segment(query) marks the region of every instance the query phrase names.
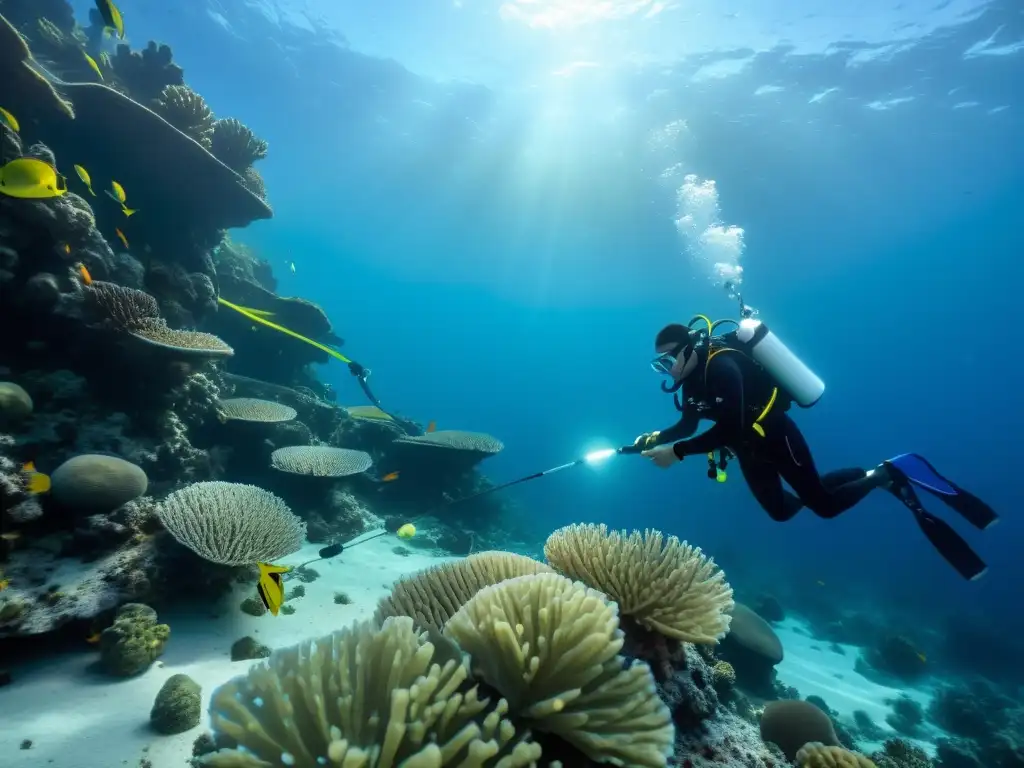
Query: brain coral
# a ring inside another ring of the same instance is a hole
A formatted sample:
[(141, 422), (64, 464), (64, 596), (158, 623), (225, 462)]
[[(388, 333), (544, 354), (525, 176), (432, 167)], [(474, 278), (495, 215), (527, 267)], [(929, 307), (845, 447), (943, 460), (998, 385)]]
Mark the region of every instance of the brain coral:
[(19, 385), (12, 382), (0, 382), (0, 424), (11, 423), (20, 421), (30, 415), (33, 410), (33, 401), (27, 392)]
[(794, 760), (799, 750), (807, 744), (812, 742), (826, 746), (838, 746), (838, 740), (830, 717), (814, 704), (801, 700), (778, 700), (767, 703), (759, 723), (763, 741), (776, 743), (790, 761)]
[(138, 466), (119, 457), (97, 454), (84, 454), (68, 459), (53, 472), (51, 477), (53, 497), (60, 503), (68, 507), (84, 510), (112, 510), (145, 494), (148, 486), (147, 474)]

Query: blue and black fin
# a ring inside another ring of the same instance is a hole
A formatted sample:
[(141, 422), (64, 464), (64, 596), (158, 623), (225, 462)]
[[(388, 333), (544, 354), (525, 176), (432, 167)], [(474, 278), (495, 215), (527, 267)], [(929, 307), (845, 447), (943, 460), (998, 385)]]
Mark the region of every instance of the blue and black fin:
[(958, 571), (963, 578), (973, 581), (982, 577), (987, 570), (987, 565), (957, 532), (949, 524), (925, 510), (910, 481), (901, 472), (890, 472), (892, 483), (887, 489), (894, 495), (914, 514), (915, 520), (924, 534), (943, 558)]
[(937, 497), (978, 529), (985, 530), (999, 521), (998, 515), (988, 504), (943, 476), (925, 459), (918, 454), (908, 453), (893, 458), (885, 462), (891, 476), (899, 475), (905, 480)]

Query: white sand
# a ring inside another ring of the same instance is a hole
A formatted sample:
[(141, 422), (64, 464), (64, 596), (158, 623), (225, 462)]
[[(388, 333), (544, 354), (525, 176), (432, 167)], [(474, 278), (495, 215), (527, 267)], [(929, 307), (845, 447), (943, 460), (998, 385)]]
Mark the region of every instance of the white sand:
[[(321, 577), (305, 586), (306, 595), (291, 602), (297, 613), (290, 615), (252, 617), (239, 611), (238, 604), (255, 590), (240, 585), (235, 594), (225, 599), (219, 619), (207, 615), (162, 613), (159, 619), (171, 626), (171, 636), (161, 660), (142, 675), (128, 679), (114, 679), (93, 668), (98, 655), (83, 643), (84, 652), (53, 656), (11, 670), (14, 682), (0, 690), (0, 765), (4, 768), (137, 768), (140, 759), (147, 756), (156, 768), (181, 768), (191, 755), (192, 743), (206, 729), (208, 700), (214, 688), (232, 677), (244, 673), (254, 661), (230, 662), (230, 645), (242, 636), (250, 635), (271, 648), (282, 647), (350, 625), (354, 621), (371, 617), (379, 600), (398, 577), (446, 560), (412, 548), (409, 556), (395, 555), (391, 549), (402, 543), (396, 536), (385, 536), (346, 551), (336, 559), (314, 564)], [(149, 729), (149, 715), (156, 693), (169, 676), (185, 672), (203, 686), (203, 716), (198, 727), (176, 736), (162, 736)], [(310, 545), (282, 562), (293, 565), (314, 558), (320, 545)], [(346, 591), (353, 603), (338, 606), (332, 601), (336, 591)], [(20, 750), (23, 739), (32, 739), (32, 749)], [(288, 588), (302, 582), (289, 578)]]
[[(884, 733), (883, 740), (896, 737), (907, 739), (887, 724), (884, 718), (893, 711), (887, 701), (905, 695), (926, 707), (931, 696), (931, 690), (927, 688), (894, 688), (871, 681), (855, 670), (855, 664), (860, 654), (859, 648), (851, 645), (840, 645), (845, 654), (833, 650), (833, 644), (810, 636), (808, 627), (797, 620), (789, 619), (772, 627), (782, 642), (785, 658), (776, 668), (780, 682), (797, 688), (803, 698), (813, 695), (819, 696), (844, 722), (852, 724), (854, 711), (865, 711)], [(935, 749), (931, 740), (908, 739), (934, 756)], [(863, 748), (869, 752), (882, 748), (882, 741), (874, 742), (861, 742)], [(929, 737), (945, 735), (938, 731), (929, 731), (926, 724), (922, 730), (922, 736)]]

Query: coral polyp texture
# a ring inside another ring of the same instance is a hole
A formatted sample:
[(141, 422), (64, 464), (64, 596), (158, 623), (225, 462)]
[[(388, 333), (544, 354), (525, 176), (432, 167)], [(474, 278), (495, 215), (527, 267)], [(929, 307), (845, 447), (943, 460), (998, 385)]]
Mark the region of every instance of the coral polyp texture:
[(393, 587), (389, 595), (381, 600), (376, 613), (379, 622), (390, 616), (411, 616), (419, 627), (441, 629), (455, 613), (482, 588), (519, 576), (550, 572), (550, 568), (543, 563), (518, 554), (496, 551), (487, 551), (429, 568), (401, 579)]
[(321, 477), (343, 477), (364, 472), (372, 466), (372, 458), (365, 452), (328, 446), (309, 446), (282, 447), (271, 454), (271, 465), (278, 470), (294, 474)]
[(511, 713), (537, 730), (556, 734), (595, 761), (657, 768), (666, 765), (675, 737), (669, 710), (659, 698), (650, 668), (642, 662), (627, 662), (618, 654), (624, 644), (616, 605), (599, 592), (552, 572), (512, 578), (478, 591), (445, 625), (444, 632), (474, 659), (470, 669), (508, 700)]
[(212, 111), (203, 98), (186, 85), (169, 85), (164, 88), (154, 106), (154, 110), (169, 123), (207, 149), (211, 149), (214, 120)]
[(297, 413), (295, 409), (281, 403), (255, 398), (230, 398), (219, 401), (218, 406), (225, 419), (237, 421), (261, 423), (276, 423), (292, 421), (296, 418)]
[(276, 560), (298, 550), (305, 541), (305, 525), (279, 497), (258, 487), (242, 484), (213, 481), (193, 484), (171, 494), (162, 501), (157, 512), (160, 520), (177, 541), (207, 560), (223, 565), (240, 566)]
[(268, 149), (267, 142), (258, 138), (250, 128), (235, 118), (215, 120), (212, 131), (211, 150), (215, 157), (237, 173), (241, 174), (256, 161), (266, 157)]
[(601, 590), (618, 603), (622, 615), (630, 617), (647, 628), (674, 639), (695, 643), (716, 643), (729, 630), (732, 590), (718, 566), (698, 548), (653, 530), (642, 532), (609, 531), (606, 526), (575, 524), (555, 531), (548, 539), (544, 548), (546, 559), (556, 571)]
[(440, 768), (444, 766), (523, 768), (534, 765), (542, 754), (525, 729), (517, 729), (507, 717), (508, 708), (505, 700), (488, 698), (470, 678), (468, 661), (451, 645), (429, 641), (426, 633), (418, 634), (410, 618), (390, 618), (379, 628), (368, 622), (274, 652), (268, 660), (253, 666), (247, 675), (235, 679), (215, 690), (209, 706), (216, 743), (229, 746), (199, 758), (199, 764), (216, 768), (264, 768), (269, 765), (315, 768), (326, 765), (377, 768)]

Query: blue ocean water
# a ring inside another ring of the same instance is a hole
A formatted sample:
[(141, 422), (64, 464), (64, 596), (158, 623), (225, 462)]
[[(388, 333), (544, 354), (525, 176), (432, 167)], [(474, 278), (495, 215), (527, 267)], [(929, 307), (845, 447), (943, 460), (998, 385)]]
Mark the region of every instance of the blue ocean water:
[[(686, 212), (677, 195), (686, 173), (716, 182), (716, 223), (743, 229), (742, 248), (727, 252), (743, 269), (742, 292), (763, 318), (828, 384), (820, 404), (796, 415), (821, 469), (874, 464), (894, 454), (916, 450), (1003, 515), (1001, 527), (983, 535), (965, 531), (992, 568), (982, 581), (966, 584), (936, 556), (901, 505), (880, 492), (835, 521), (804, 513), (787, 524), (772, 523), (754, 502), (735, 469), (724, 486), (707, 481), (701, 456), (663, 473), (632, 456), (562, 473), (507, 492), (541, 530), (580, 520), (663, 530), (699, 544), (732, 573), (829, 591), (826, 599), (882, 601), (930, 624), (948, 616), (1024, 624), (1007, 606), (1020, 599), (1021, 492), (1014, 451), (1024, 420), (1017, 384), (1024, 161), (1021, 137), (1024, 22), (1014, 2), (870, 3), (854, 18), (841, 2), (781, 9), (755, 2), (681, 4), (612, 2), (601, 14), (586, 2), (280, 2), (125, 3), (133, 39), (163, 40), (218, 115), (237, 116), (270, 142), (270, 155), (260, 166), (276, 216), (237, 235), (272, 261), (281, 293), (313, 299), (329, 312), (350, 353), (373, 369), (373, 384), (386, 405), (425, 422), (493, 433), (507, 446), (485, 469), (499, 483), (672, 424), (677, 414), (648, 365), (657, 328), (694, 315), (735, 316), (736, 307), (714, 276), (715, 246), (689, 239), (674, 223)], [(362, 398), (343, 366), (330, 364), (320, 371), (352, 405)], [(92, 3), (76, 3), (81, 19)]]
[[(773, 524), (755, 504), (735, 470), (725, 486), (707, 481), (701, 456), (663, 473), (632, 456), (574, 470), (508, 491), (540, 528), (581, 521), (666, 530), (701, 545), (728, 568), (828, 589), (836, 601), (856, 596), (902, 605), (911, 616), (989, 614), (1004, 623), (1023, 621), (1004, 609), (1020, 597), (1021, 494), (1014, 450), (1024, 422), (1016, 376), (1024, 149), (1021, 144), (1023, 20), (1013, 2), (873, 3), (855, 20), (839, 2), (781, 10), (759, 3), (700, 4), (610, 3), (606, 19), (586, 3), (282, 2), (140, 4), (128, 7), (132, 36), (169, 42), (190, 83), (223, 115), (239, 117), (271, 143), (262, 169), (276, 215), (239, 235), (272, 261), (282, 292), (321, 302), (346, 340), (345, 350), (372, 368), (377, 393), (388, 406), (421, 420), (500, 435), (507, 449), (485, 467), (495, 482), (537, 471), (674, 422), (675, 410), (647, 365), (658, 327), (699, 313), (734, 317), (736, 305), (716, 283), (707, 244), (695, 246), (676, 226), (683, 174), (715, 180), (720, 224), (742, 227), (743, 293), (765, 321), (827, 381), (827, 395), (811, 411), (795, 413), (821, 469), (873, 464), (896, 453), (916, 450), (1004, 515), (998, 532), (970, 536), (992, 568), (981, 582), (965, 584), (930, 549), (906, 511), (883, 493), (831, 522), (804, 513), (788, 524)], [(342, 365), (320, 371), (354, 405), (361, 396)]]

